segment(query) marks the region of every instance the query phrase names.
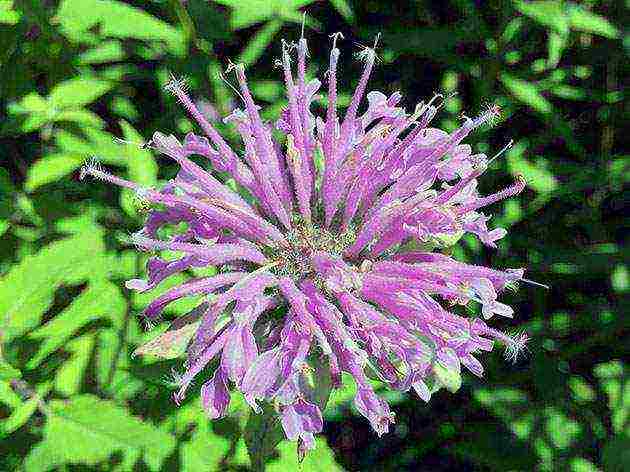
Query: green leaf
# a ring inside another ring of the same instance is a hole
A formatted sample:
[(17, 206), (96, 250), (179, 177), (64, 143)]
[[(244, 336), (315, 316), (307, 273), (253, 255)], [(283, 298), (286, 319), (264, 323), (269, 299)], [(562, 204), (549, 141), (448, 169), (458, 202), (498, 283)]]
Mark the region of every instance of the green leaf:
[(77, 57), (77, 64), (81, 65), (96, 64), (119, 61), (123, 59), (125, 55), (120, 41), (113, 40), (109, 41), (106, 41), (93, 48), (89, 49)]
[(71, 357), (63, 363), (56, 373), (55, 378), (55, 390), (66, 397), (79, 393), (85, 371), (89, 363), (95, 343), (95, 334), (88, 334), (72, 340), (65, 344), (64, 350), (72, 353)]
[(164, 461), (172, 452), (176, 443), (172, 436), (130, 415), (128, 411), (110, 401), (103, 400), (91, 395), (75, 396), (67, 401), (52, 401), (49, 405), (50, 412), (43, 430), (43, 441), (33, 448), (25, 459), (24, 466), (26, 472), (41, 472), (68, 464), (95, 465), (107, 460), (115, 453), (122, 453), (123, 459), (122, 469), (130, 470), (141, 458), (150, 470), (160, 470)]
[(548, 59), (546, 64), (547, 68), (552, 68), (557, 66), (561, 58), (563, 52), (567, 45), (568, 41), (568, 35), (564, 34), (560, 34), (556, 32), (550, 32), (548, 39)]
[(350, 5), (346, 0), (330, 0), (330, 2), (335, 9), (345, 18), (348, 23), (354, 23), (354, 14)]
[(60, 153), (46, 156), (37, 161), (29, 167), (25, 184), (25, 188), (29, 193), (42, 186), (56, 181), (69, 174), (81, 166), (83, 159), (81, 157)]
[(5, 405), (12, 409), (18, 408), (23, 402), (22, 400), (13, 389), (11, 386), (11, 382), (0, 379), (0, 402)]
[(52, 90), (49, 96), (50, 104), (59, 108), (82, 107), (95, 101), (100, 97), (112, 89), (113, 84), (107, 81), (96, 79), (79, 77), (75, 77), (56, 85)]
[(257, 472), (265, 470), (265, 463), (273, 454), (277, 445), (284, 439), (284, 435), (278, 415), (271, 405), (264, 405), (262, 413), (258, 414), (251, 412), (244, 432), (244, 436), (253, 470)]
[(76, 298), (65, 310), (45, 324), (31, 333), (29, 337), (33, 339), (44, 340), (36, 354), (27, 363), (27, 369), (34, 369), (50, 354), (64, 345), (69, 338), (83, 326), (99, 318), (108, 318), (116, 320), (122, 316), (128, 306), (117, 285), (105, 280), (100, 280), (89, 285), (87, 289)]
[(282, 20), (276, 19), (270, 21), (261, 28), (248, 43), (244, 50), (241, 53), (238, 58), (238, 62), (248, 65), (254, 64), (266, 50), (276, 34), (281, 28), (283, 23)]
[(554, 29), (561, 34), (567, 34), (569, 29), (569, 20), (561, 0), (545, 0), (529, 1), (521, 0), (515, 2), (515, 6), (518, 11), (543, 25)]
[(278, 446), (279, 458), (269, 463), (264, 471), (268, 472), (282, 472), (292, 470), (299, 470), (303, 472), (314, 472), (318, 471), (335, 472), (341, 472), (345, 469), (336, 462), (334, 452), (328, 445), (324, 437), (319, 436), (315, 438), (315, 449), (306, 454), (301, 464), (297, 453), (297, 443), (290, 441), (284, 441)]
[(502, 72), (499, 77), (501, 81), (506, 88), (515, 98), (529, 106), (533, 109), (543, 114), (550, 114), (552, 110), (552, 106), (542, 95), (539, 91), (537, 86), (529, 82), (523, 80), (505, 72)]
[(97, 25), (100, 26), (100, 34), (105, 37), (126, 38), (132, 38), (151, 41), (160, 40), (167, 43), (172, 52), (179, 54), (184, 53), (184, 36), (182, 32), (161, 20), (140, 9), (115, 0), (63, 0), (60, 5), (55, 18), (60, 24), (62, 31), (72, 39), (80, 41), (91, 40), (96, 42), (96, 37), (87, 33)]
[[(230, 20), (230, 26), (234, 29), (240, 29), (244, 28), (279, 17), (288, 20), (298, 22), (302, 22), (302, 15), (297, 9), (315, 2), (312, 0), (250, 0), (246, 1), (236, 0), (214, 0), (219, 4), (233, 8)], [(307, 17), (306, 24), (314, 24), (313, 20)]]
[(527, 142), (521, 141), (512, 147), (507, 154), (507, 163), (509, 172), (514, 176), (521, 175), (525, 178), (528, 186), (539, 193), (547, 194), (555, 191), (558, 187), (558, 182), (552, 173), (545, 168), (542, 161), (537, 164), (531, 162), (525, 158), (524, 153), (527, 146)]
[[(223, 460), (230, 451), (230, 441), (224, 437), (213, 433), (211, 429), (209, 421), (199, 421), (195, 430), (190, 440), (182, 443), (180, 451), (180, 460), (182, 472), (192, 472), (220, 470), (220, 466)], [(203, 412), (197, 412), (197, 415), (203, 415)]]
[[(129, 179), (141, 185), (148, 187), (154, 186), (157, 182), (158, 167), (152, 153), (146, 149), (142, 149), (139, 145), (131, 144), (119, 146), (121, 155), (122, 155), (127, 165)], [(130, 216), (138, 216), (137, 208), (138, 198), (135, 193), (129, 189), (124, 189), (121, 194), (121, 205)], [(122, 119), (119, 123), (123, 131), (124, 139), (129, 142), (134, 143), (143, 143), (142, 136), (127, 122)]]
[(98, 115), (88, 110), (82, 109), (69, 109), (54, 114), (50, 119), (57, 122), (62, 121), (67, 121), (76, 123), (80, 125), (97, 128), (103, 128), (105, 123)]
[(21, 428), (32, 416), (41, 404), (42, 400), (50, 390), (50, 383), (39, 384), (33, 396), (22, 403), (14, 409), (9, 417), (0, 422), (0, 437), (6, 436)]
[(0, 1), (0, 24), (13, 25), (17, 24), (21, 17), (21, 13), (13, 9), (13, 0), (4, 1)]
[(582, 5), (572, 3), (569, 5), (568, 12), (568, 18), (572, 29), (595, 34), (613, 39), (618, 37), (619, 33), (616, 27), (613, 25), (605, 18), (588, 10)]
[(21, 378), (21, 372), (17, 369), (12, 366), (0, 357), (0, 380), (5, 381)]
[(40, 319), (52, 302), (54, 294), (57, 288), (72, 277), (80, 274), (86, 278), (95, 275), (93, 265), (104, 249), (101, 233), (82, 234), (50, 244), (35, 255), (26, 256), (19, 264), (15, 265), (0, 281), (0, 319), (6, 342), (27, 332), (39, 323)]

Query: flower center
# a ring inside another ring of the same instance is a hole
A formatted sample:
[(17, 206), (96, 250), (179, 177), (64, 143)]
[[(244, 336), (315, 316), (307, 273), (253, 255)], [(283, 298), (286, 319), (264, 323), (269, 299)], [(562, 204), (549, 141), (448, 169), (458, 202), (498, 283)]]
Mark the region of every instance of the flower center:
[(282, 246), (278, 245), (265, 247), (263, 251), (270, 260), (280, 261), (280, 264), (272, 269), (273, 273), (281, 277), (285, 276), (297, 281), (314, 275), (314, 268), (312, 262), (312, 255), (316, 252), (322, 251), (332, 256), (342, 257), (345, 250), (352, 245), (356, 237), (355, 232), (351, 229), (341, 232), (332, 231), (315, 224), (311, 224), (300, 221), (284, 236), (289, 245)]

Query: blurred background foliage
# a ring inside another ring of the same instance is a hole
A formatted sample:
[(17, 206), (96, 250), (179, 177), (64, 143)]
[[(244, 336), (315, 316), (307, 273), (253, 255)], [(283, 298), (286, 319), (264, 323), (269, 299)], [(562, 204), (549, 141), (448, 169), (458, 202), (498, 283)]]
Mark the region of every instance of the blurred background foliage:
[[(248, 470), (250, 464), (241, 430), (248, 417), (242, 399), (233, 397), (230, 417), (210, 424), (193, 394), (180, 409), (173, 404), (165, 377), (181, 360), (130, 356), (135, 349), (153, 336), (142, 329), (136, 316), (148, 299), (123, 289), (122, 281), (142, 273), (145, 259), (121, 240), (139, 227), (144, 214), (131, 194), (98, 183), (78, 181), (77, 168), (92, 154), (117, 173), (149, 186), (174, 176), (174, 166), (138, 145), (156, 130), (179, 135), (195, 128), (163, 87), (170, 74), (187, 77), (193, 95), (210, 118), (217, 120), (235, 106), (234, 96), (218, 76), (229, 60), (246, 63), (253, 91), (271, 119), (285, 103), (281, 78), (272, 65), (280, 50), (279, 40), (299, 38), (303, 11), (307, 11), (306, 30), (312, 52), (311, 75), (325, 71), (331, 33), (344, 32), (341, 89), (349, 91), (361, 68), (351, 55), (381, 32), (380, 63), (371, 82), (372, 90), (403, 91), (407, 108), (437, 92), (453, 94), (439, 118), (440, 127), (454, 129), (462, 113), (473, 114), (490, 102), (501, 106), (504, 116), (494, 128), (481, 130), (471, 138), (476, 150), (492, 154), (512, 138), (516, 144), (482, 179), (483, 190), (498, 188), (520, 173), (529, 183), (528, 191), (496, 208), (494, 223), (510, 229), (497, 251), (484, 250), (475, 240), (465, 239), (455, 255), (470, 261), (506, 267), (527, 266), (530, 278), (552, 286), (549, 291), (527, 287), (505, 297), (517, 308), (513, 325), (526, 328), (532, 337), (529, 357), (512, 367), (496, 352), (486, 357), (487, 374), (483, 382), (468, 376), (458, 394), (438, 394), (427, 406), (411, 395), (389, 394), (398, 418), (393, 431), (379, 440), (351, 409), (352, 387), (333, 394), (317, 449), (300, 465), (301, 470), (483, 470), (630, 471), (628, 350), (630, 346), (627, 316), (629, 284), (627, 219), (629, 195), (628, 103), (624, 101), (624, 82), (628, 75), (627, 2), (542, 0), (445, 1), (255, 0), (182, 1), (56, 0), (0, 1), (0, 331), (0, 470)], [(296, 470), (294, 443), (281, 443), (266, 470)], [(172, 305), (171, 315), (186, 313), (193, 305), (186, 302)]]

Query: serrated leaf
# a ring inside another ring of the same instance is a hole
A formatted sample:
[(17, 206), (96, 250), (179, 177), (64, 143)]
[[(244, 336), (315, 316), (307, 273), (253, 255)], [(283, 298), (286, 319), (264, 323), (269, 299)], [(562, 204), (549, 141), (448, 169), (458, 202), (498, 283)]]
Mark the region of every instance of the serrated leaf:
[(43, 440), (31, 450), (24, 463), (25, 471), (41, 472), (69, 464), (95, 465), (107, 460), (115, 453), (122, 453), (124, 469), (130, 470), (141, 458), (150, 470), (160, 470), (164, 461), (173, 451), (176, 442), (172, 436), (130, 415), (128, 411), (110, 401), (103, 400), (91, 395), (75, 396), (67, 401), (51, 401), (48, 406), (50, 411), (43, 432)]
[(69, 174), (79, 168), (84, 159), (77, 156), (59, 153), (46, 156), (37, 161), (29, 167), (27, 177), (25, 184), (25, 189), (30, 192), (42, 186), (56, 181)]
[(116, 320), (122, 317), (127, 307), (126, 302), (119, 288), (107, 280), (101, 280), (90, 284), (86, 290), (82, 293), (62, 312), (47, 323), (31, 333), (30, 338), (44, 340), (36, 354), (27, 363), (27, 369), (34, 369), (50, 354), (61, 347), (79, 329), (92, 321), (101, 318), (107, 318)]
[(87, 278), (96, 275), (93, 269), (94, 260), (104, 249), (101, 232), (96, 233), (85, 233), (50, 244), (35, 255), (26, 256), (19, 264), (15, 265), (0, 281), (0, 308), (1, 324), (4, 328), (4, 341), (9, 342), (12, 338), (22, 335), (37, 325), (51, 303), (55, 292), (60, 285), (79, 273)]
[(51, 105), (58, 108), (78, 108), (90, 104), (112, 89), (113, 84), (107, 81), (96, 79), (79, 77), (75, 77), (67, 80), (56, 85), (52, 90), (48, 98)]

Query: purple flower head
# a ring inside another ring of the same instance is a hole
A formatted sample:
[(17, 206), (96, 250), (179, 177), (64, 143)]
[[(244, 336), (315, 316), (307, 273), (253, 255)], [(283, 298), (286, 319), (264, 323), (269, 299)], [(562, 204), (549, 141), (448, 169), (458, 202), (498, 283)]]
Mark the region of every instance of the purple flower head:
[[(347, 110), (341, 112), (337, 104), (338, 34), (334, 36), (327, 73), (327, 104), (324, 116), (314, 116), (311, 107), (322, 82), (306, 78), (307, 43), (303, 37), (296, 45), (282, 44), (281, 66), (288, 104), (275, 124), (263, 120), (251, 94), (242, 64), (230, 66), (239, 88), (240, 106), (224, 120), (239, 132), (242, 144), (232, 148), (188, 95), (181, 81), (172, 80), (167, 87), (196, 122), (204, 136), (191, 133), (181, 139), (155, 132), (150, 147), (178, 163), (180, 173), (161, 188), (145, 188), (107, 173), (93, 162), (85, 166), (82, 173), (133, 190), (153, 206), (143, 229), (131, 238), (140, 250), (157, 253), (148, 261), (147, 280), (129, 280), (126, 287), (142, 292), (154, 289), (163, 279), (191, 268), (216, 266), (217, 275), (194, 278), (157, 297), (144, 311), (145, 318), (157, 321), (167, 305), (183, 297), (202, 296), (201, 317), (189, 344), (175, 399), (181, 402), (194, 379), (204, 370), (212, 371), (201, 388), (202, 405), (212, 419), (226, 415), (231, 391), (239, 390), (257, 413), (262, 401), (273, 405), (288, 439), (298, 441), (302, 451), (314, 447), (314, 435), (322, 431), (322, 403), (313, 394), (314, 372), (324, 372), (333, 388), (340, 388), (343, 372), (354, 379), (357, 393), (353, 403), (379, 436), (386, 433), (396, 417), (367, 375), (378, 376), (383, 387), (405, 391), (412, 390), (425, 402), (441, 387), (455, 392), (461, 383), (462, 367), (481, 377), (484, 369), (477, 356), (498, 342), (507, 347), (507, 357), (514, 360), (525, 347), (526, 335), (508, 336), (485, 322), (494, 316), (513, 317), (513, 309), (497, 300), (502, 290), (523, 280), (523, 269), (498, 270), (457, 261), (439, 250), (456, 243), (464, 233), (470, 233), (492, 248), (507, 231), (488, 228), (487, 206), (523, 191), (523, 180), (487, 197), (479, 194), (476, 184), (489, 165), (485, 155), (475, 155), (463, 141), (475, 129), (497, 118), (498, 107), (489, 107), (475, 118), (464, 117), (461, 127), (449, 133), (430, 126), (440, 107), (440, 95), (408, 112), (400, 105), (401, 95), (366, 90), (377, 55), (371, 47), (359, 52), (364, 68)], [(457, 305), (471, 306), (479, 315), (461, 316), (452, 309)], [(182, 256), (168, 261), (158, 255), (166, 249)], [(163, 229), (176, 225), (184, 230), (166, 237)], [(361, 104), (367, 100), (367, 109), (361, 114)]]

